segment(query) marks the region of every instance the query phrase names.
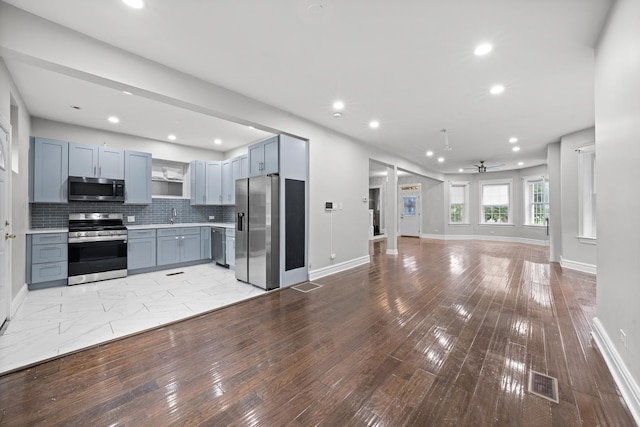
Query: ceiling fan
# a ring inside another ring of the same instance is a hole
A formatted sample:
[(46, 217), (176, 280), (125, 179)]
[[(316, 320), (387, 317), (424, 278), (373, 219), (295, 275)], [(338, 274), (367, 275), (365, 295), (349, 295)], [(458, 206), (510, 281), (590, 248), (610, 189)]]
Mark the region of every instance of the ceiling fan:
[(505, 165), (503, 164), (505, 163), (488, 166), (484, 165), (485, 161), (483, 160), (479, 161), (479, 164), (472, 165), (475, 167), (469, 167), (464, 169), (477, 169), (478, 174), (479, 173), (484, 173), (489, 169), (499, 168)]

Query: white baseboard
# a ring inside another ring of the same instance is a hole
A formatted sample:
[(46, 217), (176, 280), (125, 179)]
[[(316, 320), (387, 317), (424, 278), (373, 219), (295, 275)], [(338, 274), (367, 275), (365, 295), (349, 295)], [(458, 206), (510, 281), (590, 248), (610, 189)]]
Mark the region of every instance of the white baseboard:
[(592, 274), (597, 274), (597, 270), (596, 265), (575, 261), (564, 259), (561, 255), (560, 260), (560, 264), (562, 268), (565, 268)]
[(20, 307), (26, 296), (28, 292), (28, 287), (26, 283), (25, 283), (16, 296), (11, 302), (10, 313), (10, 319), (14, 317), (17, 311)]
[[(499, 236), (477, 235), (445, 235), (439, 238), (446, 240), (472, 240), (491, 241), (529, 244), (543, 246), (548, 246), (549, 244), (548, 240), (542, 240), (525, 238), (517, 237)], [(435, 237), (429, 237), (432, 238), (437, 238)]]
[(445, 238), (445, 236), (440, 234), (421, 234), (420, 237), (421, 238), (431, 239), (444, 240)]
[(399, 253), (397, 249), (387, 249), (386, 252), (387, 255), (398, 255)]
[(620, 390), (621, 394), (637, 424), (640, 425), (640, 388), (626, 366), (620, 355), (614, 346), (604, 327), (597, 317), (593, 319), (592, 336), (604, 359), (613, 377), (616, 384)]
[(381, 234), (379, 235), (374, 236), (369, 240), (378, 240), (385, 239), (387, 238), (386, 234)]
[(348, 261), (320, 268), (315, 270), (309, 271), (309, 280), (312, 281), (317, 279), (323, 277), (334, 274), (369, 263), (370, 261), (370, 255), (365, 256)]

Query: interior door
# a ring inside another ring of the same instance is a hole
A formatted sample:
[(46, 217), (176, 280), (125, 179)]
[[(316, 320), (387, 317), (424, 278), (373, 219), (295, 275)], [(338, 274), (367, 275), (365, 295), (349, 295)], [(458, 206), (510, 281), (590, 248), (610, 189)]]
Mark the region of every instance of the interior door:
[(11, 233), (11, 192), (10, 179), (11, 175), (10, 134), (9, 124), (0, 115), (0, 327), (8, 319), (10, 307), (11, 269), (11, 241), (13, 236)]
[(410, 186), (412, 187), (401, 187), (400, 196), (400, 235), (405, 236), (420, 237), (421, 213), (421, 204), (420, 191), (419, 187)]

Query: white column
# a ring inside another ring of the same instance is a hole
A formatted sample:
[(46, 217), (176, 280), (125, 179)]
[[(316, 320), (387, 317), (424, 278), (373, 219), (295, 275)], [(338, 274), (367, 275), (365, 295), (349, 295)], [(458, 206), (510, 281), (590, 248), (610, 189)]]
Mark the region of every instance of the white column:
[(387, 169), (387, 180), (386, 215), (387, 255), (397, 255), (398, 253), (397, 245), (398, 223), (398, 206), (397, 193), (398, 189), (397, 168), (396, 166), (389, 166)]

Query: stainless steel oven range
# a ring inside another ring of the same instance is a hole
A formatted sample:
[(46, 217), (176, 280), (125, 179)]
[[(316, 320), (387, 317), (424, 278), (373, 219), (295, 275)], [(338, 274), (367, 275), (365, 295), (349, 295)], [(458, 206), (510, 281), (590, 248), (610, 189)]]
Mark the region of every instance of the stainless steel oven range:
[(83, 213), (83, 214), (69, 214), (68, 259), (68, 285), (72, 285), (127, 276), (127, 230), (123, 223), (123, 214)]

